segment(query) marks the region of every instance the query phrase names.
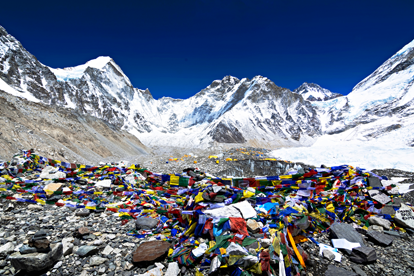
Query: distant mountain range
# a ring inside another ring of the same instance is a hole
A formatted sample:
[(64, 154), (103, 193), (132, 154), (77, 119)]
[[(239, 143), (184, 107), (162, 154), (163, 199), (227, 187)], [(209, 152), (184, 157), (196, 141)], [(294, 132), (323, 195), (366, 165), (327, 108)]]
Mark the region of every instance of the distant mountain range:
[(311, 145), (321, 135), (340, 132), (363, 125), (364, 137), (374, 138), (387, 132), (412, 125), (414, 113), (414, 90), (412, 86), (414, 79), (414, 41), (407, 45), (387, 61), (372, 74), (358, 84), (348, 96), (330, 92), (316, 84), (305, 83), (293, 91), (278, 86), (265, 77), (257, 76), (252, 79), (239, 79), (229, 76), (214, 81), (207, 87), (188, 99), (176, 99), (165, 97), (155, 100), (148, 90), (134, 88), (128, 78), (110, 57), (99, 57), (79, 66), (61, 69), (54, 69), (42, 64), (22, 46), (20, 42), (0, 27), (0, 90), (14, 89), (14, 95), (53, 106), (57, 106), (72, 109), (81, 114), (92, 115), (134, 135), (147, 146), (172, 146), (190, 148), (201, 147), (245, 145), (270, 148), (289, 146)]

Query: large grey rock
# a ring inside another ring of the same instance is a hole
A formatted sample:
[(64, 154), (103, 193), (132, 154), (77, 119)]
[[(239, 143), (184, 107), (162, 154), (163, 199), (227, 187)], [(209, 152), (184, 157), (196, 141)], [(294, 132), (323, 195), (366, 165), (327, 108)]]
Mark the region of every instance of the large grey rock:
[(325, 249), (324, 251), (323, 249), (322, 255), (323, 253), (323, 257), (324, 257), (330, 261), (334, 259), (335, 259), (335, 255), (329, 250)]
[(395, 215), (396, 212), (395, 211), (393, 207), (394, 206), (387, 205), (385, 206), (381, 209), (382, 214), (385, 215)]
[(20, 253), (23, 254), (36, 253), (37, 251), (38, 250), (34, 247), (31, 247), (27, 245), (24, 245), (20, 247), (19, 250)]
[(110, 245), (107, 245), (102, 252), (103, 255), (108, 255), (112, 253), (113, 249)]
[[(344, 223), (335, 222), (335, 223), (331, 225), (330, 232), (330, 234), (332, 238), (341, 239), (345, 239), (349, 241), (350, 242), (357, 242), (362, 246), (366, 245), (363, 238), (351, 225)], [(347, 254), (351, 254), (351, 250), (344, 249), (344, 250)]]
[(89, 216), (90, 212), (90, 210), (85, 208), (81, 208), (83, 209), (79, 209), (75, 214), (77, 216), (79, 216), (84, 217)]
[(386, 204), (391, 201), (391, 198), (388, 196), (382, 193), (380, 193), (372, 197), (374, 200), (382, 204)]
[(0, 258), (4, 258), (12, 252), (14, 251), (15, 247), (12, 242), (9, 242), (0, 247)]
[(156, 227), (157, 226), (159, 221), (157, 219), (142, 217), (138, 217), (136, 221), (136, 229), (138, 230), (142, 229), (146, 230), (150, 230)]
[(356, 273), (360, 276), (367, 276), (367, 275), (359, 266), (355, 265), (353, 266), (352, 267), (352, 268), (355, 272)]
[(96, 266), (102, 264), (108, 260), (107, 258), (103, 258), (98, 256), (94, 256), (90, 258), (89, 263), (92, 266)]
[(368, 186), (373, 187), (378, 187), (378, 188), (382, 187), (381, 180), (379, 178), (375, 177), (369, 177), (367, 182)]
[(97, 253), (98, 251), (98, 247), (94, 246), (90, 246), (86, 245), (85, 246), (81, 246), (75, 253), (81, 257), (89, 256)]
[(72, 253), (73, 251), (73, 247), (74, 247), (73, 243), (74, 239), (71, 237), (67, 237), (69, 238), (65, 238), (62, 240), (63, 250), (63, 256), (66, 256)]
[(20, 254), (20, 252), (13, 253), (9, 258), (10, 261), (13, 267), (18, 270), (24, 270), (28, 272), (39, 271), (51, 267), (62, 255), (62, 244), (60, 243), (50, 245), (52, 250), (47, 253), (38, 253)]
[(389, 230), (391, 225), (391, 222), (389, 220), (381, 218), (374, 216), (372, 216), (368, 218), (368, 222), (373, 225), (375, 225), (382, 226), (385, 230)]
[(31, 211), (42, 211), (43, 209), (43, 207), (39, 205), (33, 204), (29, 204), (31, 205), (28, 205), (27, 209)]
[(328, 268), (325, 273), (325, 276), (359, 276), (351, 271), (338, 267), (337, 267), (333, 265), (329, 265)]
[(396, 213), (394, 218), (397, 223), (402, 226), (405, 227), (409, 228), (414, 229), (414, 213), (412, 209), (408, 206), (402, 203), (400, 208)]
[(391, 244), (395, 238), (395, 237), (389, 235), (383, 234), (379, 232), (375, 231), (369, 231), (365, 234), (375, 243), (383, 246), (387, 246), (391, 245)]
[(356, 263), (364, 264), (374, 262), (377, 258), (376, 252), (374, 248), (363, 246), (361, 247), (353, 248), (352, 253), (350, 257), (350, 260)]

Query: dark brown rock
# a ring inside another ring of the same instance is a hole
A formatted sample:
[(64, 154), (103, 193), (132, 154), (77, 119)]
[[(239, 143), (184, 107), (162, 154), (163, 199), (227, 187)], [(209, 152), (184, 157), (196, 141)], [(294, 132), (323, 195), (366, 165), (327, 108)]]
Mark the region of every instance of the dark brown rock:
[(84, 227), (80, 227), (82, 228), (78, 228), (75, 232), (75, 236), (77, 237), (81, 237), (88, 234), (93, 233), (88, 229), (90, 228)]
[(172, 245), (168, 242), (164, 241), (150, 241), (141, 244), (133, 253), (133, 263), (138, 266), (146, 266), (164, 258), (167, 254), (169, 249)]

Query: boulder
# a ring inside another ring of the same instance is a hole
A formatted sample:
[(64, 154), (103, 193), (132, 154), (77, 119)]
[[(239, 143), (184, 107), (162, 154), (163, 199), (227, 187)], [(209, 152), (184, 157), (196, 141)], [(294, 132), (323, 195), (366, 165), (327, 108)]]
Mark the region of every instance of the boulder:
[(78, 216), (84, 217), (89, 216), (90, 212), (90, 210), (85, 208), (81, 208), (83, 209), (78, 209), (80, 210), (76, 211), (75, 215)]
[(73, 251), (73, 246), (74, 248), (73, 241), (74, 239), (70, 237), (69, 238), (65, 238), (62, 240), (63, 250), (63, 256), (66, 256), (72, 253)]
[(133, 258), (133, 263), (138, 266), (145, 266), (153, 263), (164, 258), (168, 252), (169, 248), (171, 248), (171, 243), (164, 241), (148, 241), (150, 242), (145, 242), (139, 245), (133, 253), (132, 252)]
[(381, 226), (386, 230), (389, 230), (391, 226), (391, 222), (389, 220), (381, 218), (374, 216), (372, 216), (368, 218), (368, 222), (372, 225), (376, 225)]
[(323, 257), (324, 257), (330, 261), (334, 259), (335, 259), (335, 255), (329, 250), (326, 249), (322, 251)]
[(375, 231), (368, 231), (366, 234), (374, 243), (380, 245), (384, 246), (388, 246), (391, 245), (391, 244), (395, 238), (395, 237)]
[(89, 263), (91, 266), (95, 266), (100, 265), (107, 261), (108, 260), (107, 258), (103, 258), (98, 256), (94, 256), (90, 258)]
[(395, 215), (396, 212), (395, 211), (393, 207), (394, 206), (387, 205), (385, 206), (381, 209), (383, 215)]
[(14, 251), (15, 247), (12, 242), (9, 242), (0, 247), (0, 258), (4, 258), (12, 252)]
[(138, 217), (135, 223), (136, 223), (136, 229), (138, 230), (142, 229), (146, 230), (150, 230), (156, 228), (158, 224), (159, 221), (156, 219), (144, 217)]
[(98, 247), (94, 246), (90, 246), (86, 245), (84, 246), (79, 247), (79, 249), (75, 253), (81, 257), (83, 257), (93, 255), (97, 253), (98, 251)]
[[(345, 239), (351, 242), (359, 243), (362, 246), (366, 245), (363, 238), (351, 225), (344, 223), (335, 222), (335, 223), (331, 225), (330, 232), (331, 238), (340, 239)], [(344, 250), (347, 254), (351, 254), (351, 250), (344, 249)]]
[(329, 265), (328, 268), (325, 273), (325, 276), (359, 276), (351, 271), (338, 267), (337, 267), (333, 265)]
[(402, 203), (400, 208), (396, 213), (394, 218), (397, 223), (402, 226), (408, 228), (414, 229), (414, 213), (412, 209), (408, 206)]
[(363, 246), (355, 248), (352, 249), (352, 253), (350, 257), (350, 260), (356, 263), (364, 264), (374, 262), (377, 258), (376, 252), (374, 248)]
[(31, 205), (28, 205), (27, 209), (31, 211), (42, 211), (43, 209), (43, 207), (39, 205), (33, 204), (29, 204)]
[(55, 262), (62, 256), (62, 243), (51, 244), (51, 250), (47, 253), (36, 253), (22, 254), (19, 252), (14, 253), (8, 257), (11, 263), (11, 265), (17, 270), (24, 270), (28, 272), (36, 271), (40, 271), (47, 268), (52, 267)]

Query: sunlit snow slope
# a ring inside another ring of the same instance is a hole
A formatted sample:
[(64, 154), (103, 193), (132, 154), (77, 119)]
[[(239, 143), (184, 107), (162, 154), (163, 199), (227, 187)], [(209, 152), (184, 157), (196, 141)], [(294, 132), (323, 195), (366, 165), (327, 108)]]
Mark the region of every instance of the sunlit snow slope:
[(324, 163), (328, 165), (337, 165), (346, 163), (373, 168), (396, 168), (414, 171), (414, 44), (413, 40), (389, 59), (370, 75), (358, 84), (348, 96), (337, 98), (323, 102), (312, 102), (313, 106), (317, 109), (322, 126), (325, 135), (319, 138), (317, 142), (310, 147), (276, 150), (273, 154), (292, 161), (303, 161), (313, 164)]

